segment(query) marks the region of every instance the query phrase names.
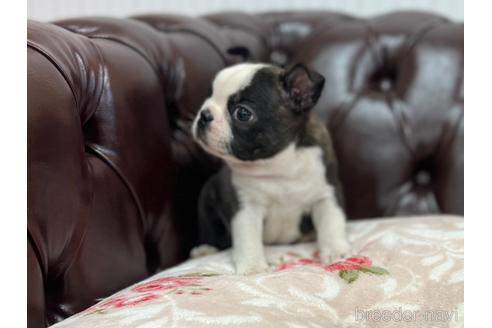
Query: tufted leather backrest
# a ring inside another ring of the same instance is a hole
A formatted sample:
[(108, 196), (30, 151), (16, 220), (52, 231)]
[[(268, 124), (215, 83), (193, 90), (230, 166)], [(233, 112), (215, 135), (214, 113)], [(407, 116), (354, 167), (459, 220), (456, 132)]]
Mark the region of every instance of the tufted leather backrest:
[(331, 130), (339, 160), (348, 216), (354, 218), (437, 212), (463, 214), (463, 25), (426, 13), (402, 12), (366, 19), (327, 12), (287, 12), (255, 15), (240, 13), (220, 13), (199, 18), (171, 15), (149, 15), (123, 19), (99, 18), (70, 19), (50, 24), (28, 21), (28, 319), (30, 328), (53, 323), (85, 308), (97, 300), (184, 259), (196, 240), (196, 204), (198, 192), (206, 179), (219, 167), (220, 163), (202, 152), (192, 141), (189, 131), (190, 121), (207, 94), (211, 80), (221, 68), (243, 60), (274, 62), (281, 65), (301, 61), (325, 75), (325, 90), (315, 109)]

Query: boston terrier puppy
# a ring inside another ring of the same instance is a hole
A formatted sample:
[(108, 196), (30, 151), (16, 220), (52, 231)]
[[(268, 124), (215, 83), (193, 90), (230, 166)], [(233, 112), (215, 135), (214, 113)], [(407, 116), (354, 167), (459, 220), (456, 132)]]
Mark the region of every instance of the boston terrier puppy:
[(282, 244), (305, 240), (303, 236), (315, 228), (321, 261), (326, 263), (349, 254), (350, 248), (346, 235), (345, 215), (341, 207), (342, 197), (340, 185), (337, 175), (337, 164), (329, 134), (324, 125), (311, 111), (321, 95), (324, 84), (324, 77), (299, 63), (288, 70), (268, 64), (241, 63), (221, 70), (214, 79), (211, 97), (206, 99), (193, 122), (192, 133), (195, 140), (209, 153), (222, 159), (225, 163), (222, 169), (206, 183), (200, 195), (198, 212), (199, 220), (200, 242), (206, 245), (192, 251), (192, 256), (207, 250), (232, 248), (233, 259), (237, 273), (245, 274), (262, 272), (268, 270), (263, 244)]

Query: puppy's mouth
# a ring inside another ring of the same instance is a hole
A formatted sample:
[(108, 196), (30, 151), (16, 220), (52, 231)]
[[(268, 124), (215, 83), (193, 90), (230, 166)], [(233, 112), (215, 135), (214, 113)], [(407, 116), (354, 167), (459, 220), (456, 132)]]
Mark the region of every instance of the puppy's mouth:
[(197, 124), (194, 124), (192, 131), (193, 138), (205, 151), (217, 157), (225, 159), (230, 156), (230, 152), (228, 149), (229, 147), (219, 140), (216, 141), (207, 139), (207, 129), (197, 126)]
[(209, 143), (205, 137), (201, 135), (201, 137), (196, 138), (196, 140), (201, 147), (207, 152), (217, 157), (225, 159), (229, 157), (230, 153), (225, 146), (221, 147), (215, 147)]

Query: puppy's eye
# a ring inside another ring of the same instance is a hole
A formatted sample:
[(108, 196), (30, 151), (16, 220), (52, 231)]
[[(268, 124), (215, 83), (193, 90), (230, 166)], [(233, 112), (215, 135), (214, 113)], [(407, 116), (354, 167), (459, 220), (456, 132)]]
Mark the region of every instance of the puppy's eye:
[(250, 110), (243, 106), (237, 106), (235, 109), (233, 114), (234, 118), (238, 120), (238, 121), (245, 122), (251, 121), (253, 118), (253, 114)]

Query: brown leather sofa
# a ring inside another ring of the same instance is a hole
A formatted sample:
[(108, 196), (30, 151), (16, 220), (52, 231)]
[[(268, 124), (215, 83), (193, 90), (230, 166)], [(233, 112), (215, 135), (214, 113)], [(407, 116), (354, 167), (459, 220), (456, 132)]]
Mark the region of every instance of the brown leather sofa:
[(41, 327), (58, 321), (93, 304), (96, 300), (185, 259), (197, 236), (195, 223), (197, 195), (204, 182), (221, 164), (203, 153), (192, 141), (189, 131), (190, 121), (207, 94), (214, 74), (225, 66), (245, 60), (287, 64), (300, 61), (321, 72), (326, 78), (325, 90), (316, 109), (331, 130), (339, 159), (349, 219), (427, 213), (463, 213), (463, 25), (432, 14), (417, 12), (397, 12), (365, 20), (331, 12), (297, 12), (250, 14), (236, 13), (215, 14), (199, 18), (171, 15), (145, 15), (128, 19), (98, 18), (69, 19), (52, 23), (28, 22), (27, 48), (28, 92), (28, 327)]

